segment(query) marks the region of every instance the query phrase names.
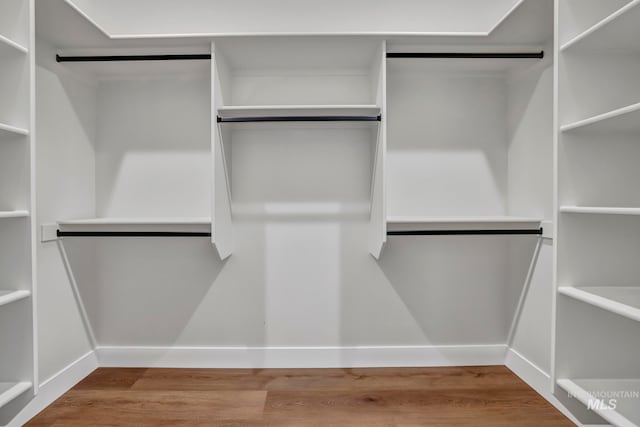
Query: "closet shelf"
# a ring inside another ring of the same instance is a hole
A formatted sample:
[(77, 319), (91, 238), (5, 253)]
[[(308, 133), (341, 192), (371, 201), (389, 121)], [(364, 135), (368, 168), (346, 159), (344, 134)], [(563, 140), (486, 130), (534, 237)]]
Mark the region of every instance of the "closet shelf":
[(626, 49), (636, 51), (640, 49), (636, 41), (640, 38), (640, 26), (637, 24), (640, 20), (640, 0), (634, 0), (626, 5), (561, 46), (560, 50), (565, 51), (571, 48), (578, 47), (590, 49)]
[(618, 207), (593, 207), (571, 206), (563, 206), (559, 208), (561, 213), (591, 214), (618, 215), (640, 215), (640, 208)]
[(99, 218), (58, 221), (59, 228), (56, 233), (58, 237), (211, 237), (211, 218), (205, 217), (176, 217), (174, 218)]
[(26, 129), (2, 123), (0, 123), (0, 136), (4, 133), (5, 133), (24, 136), (29, 135), (29, 131)]
[(164, 218), (158, 217), (160, 218), (96, 218), (58, 221), (58, 224), (62, 226), (104, 225), (125, 225), (129, 226), (144, 225), (166, 225), (170, 226), (175, 225), (211, 225), (211, 218), (207, 217), (170, 217)]
[(20, 218), (27, 217), (29, 216), (29, 212), (25, 210), (17, 210), (15, 211), (0, 211), (0, 219), (5, 218)]
[(380, 119), (380, 108), (375, 105), (266, 105), (262, 106), (230, 106), (218, 108), (217, 123), (246, 123), (295, 122), (299, 123), (318, 122), (338, 122), (355, 123), (362, 122), (377, 123)]
[(577, 287), (563, 286), (558, 288), (558, 292), (563, 295), (568, 296), (575, 299), (633, 320), (640, 321), (640, 287), (613, 287), (609, 286), (605, 287)]
[(473, 231), (491, 230), (499, 232), (502, 231), (520, 231), (524, 230), (528, 232), (522, 234), (539, 234), (534, 232), (539, 231), (542, 221), (540, 218), (536, 218), (505, 216), (450, 217), (408, 216), (392, 216), (387, 218), (387, 232), (405, 232), (417, 230), (431, 230), (436, 231), (459, 230), (461, 229)]
[(0, 290), (0, 306), (4, 305), (27, 298), (31, 295), (31, 292), (26, 290), (6, 291)]
[(621, 108), (585, 119), (561, 126), (561, 132), (567, 132), (577, 130), (587, 130), (605, 133), (636, 133), (640, 132), (640, 103), (638, 103)]
[(1, 408), (25, 392), (29, 390), (32, 386), (31, 382), (5, 383), (0, 382), (0, 408)]
[(556, 384), (585, 405), (593, 404), (596, 398), (606, 405), (610, 399), (616, 399), (616, 409), (610, 408), (603, 405), (598, 405), (592, 410), (597, 414), (613, 425), (620, 427), (632, 427), (637, 426), (640, 422), (640, 405), (636, 394), (640, 389), (640, 379), (558, 379)]
[(28, 53), (28, 49), (16, 42), (0, 34), (0, 57), (4, 57), (8, 55), (16, 54), (16, 53), (20, 54), (24, 54)]

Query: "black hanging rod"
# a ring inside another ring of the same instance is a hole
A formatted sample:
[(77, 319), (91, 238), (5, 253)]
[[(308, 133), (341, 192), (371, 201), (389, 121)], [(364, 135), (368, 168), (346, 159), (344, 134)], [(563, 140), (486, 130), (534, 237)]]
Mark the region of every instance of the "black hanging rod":
[(412, 58), (416, 59), (427, 58), (471, 59), (540, 59), (544, 58), (544, 51), (538, 52), (522, 52), (508, 53), (494, 52), (490, 53), (482, 52), (404, 52), (388, 52), (386, 55), (387, 58)]
[(57, 236), (60, 237), (209, 237), (213, 234), (209, 232), (158, 232), (154, 231), (144, 232), (134, 231), (130, 232), (118, 231), (63, 231), (57, 230)]
[(231, 117), (225, 118), (218, 116), (216, 121), (219, 123), (238, 123), (261, 122), (381, 122), (381, 115), (377, 116), (271, 116), (249, 117)]
[(124, 61), (160, 61), (183, 60), (211, 60), (211, 54), (176, 54), (154, 55), (122, 55), (100, 56), (63, 56), (56, 54), (56, 62), (101, 62)]
[(412, 230), (392, 231), (388, 231), (386, 235), (393, 236), (426, 235), (543, 235), (543, 228), (539, 228), (537, 229), (515, 229), (493, 230), (484, 230), (480, 229), (466, 230), (452, 229), (454, 230)]

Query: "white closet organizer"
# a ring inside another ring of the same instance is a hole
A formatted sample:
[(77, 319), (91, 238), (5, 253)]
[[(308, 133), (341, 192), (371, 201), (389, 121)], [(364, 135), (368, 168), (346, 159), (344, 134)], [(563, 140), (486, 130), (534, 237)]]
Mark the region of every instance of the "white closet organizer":
[(99, 50), (100, 55), (91, 56), (74, 54), (56, 55), (57, 69), (72, 74), (76, 79), (89, 81), (96, 89), (95, 103), (91, 106), (99, 117), (95, 137), (95, 158), (87, 160), (94, 165), (94, 176), (86, 178), (96, 181), (95, 218), (71, 219), (59, 220), (58, 237), (104, 236), (125, 237), (211, 237), (211, 206), (210, 93), (210, 57), (207, 45), (185, 49), (171, 48), (163, 50), (161, 55), (154, 55), (153, 50), (137, 51), (125, 50), (126, 55), (115, 55), (109, 50)]
[(35, 291), (33, 268), (32, 241), (34, 195), (32, 190), (33, 176), (33, 115), (33, 2), (26, 0), (7, 0), (0, 3), (0, 361), (0, 425), (6, 424), (33, 395), (38, 389), (34, 386), (37, 374), (36, 357), (35, 311), (34, 307)]
[[(420, 234), (425, 235), (542, 234), (541, 222), (545, 219), (544, 200), (535, 197), (544, 194), (544, 187), (527, 182), (530, 171), (522, 168), (527, 162), (539, 162), (540, 153), (527, 160), (540, 142), (524, 132), (533, 130), (531, 120), (537, 120), (548, 129), (550, 114), (545, 121), (537, 116), (543, 112), (533, 108), (518, 115), (514, 110), (536, 98), (529, 98), (535, 91), (535, 82), (550, 62), (544, 59), (544, 53), (532, 47), (515, 52), (503, 49), (495, 52), (481, 51), (476, 47), (462, 46), (445, 52), (443, 46), (414, 46), (412, 51), (401, 45), (396, 45), (388, 55), (388, 170), (388, 235)], [(545, 135), (543, 127), (537, 131)]]
[(629, 185), (640, 180), (637, 160), (640, 156), (638, 115), (640, 98), (640, 48), (637, 41), (640, 36), (640, 1), (589, 2), (560, 1), (559, 27), (564, 29), (559, 42), (559, 71), (558, 202), (558, 227), (556, 373), (557, 385), (593, 410), (582, 414), (581, 422), (598, 422), (594, 413), (616, 426), (640, 425), (640, 407), (637, 394), (640, 390), (640, 356), (636, 345), (640, 340), (640, 271), (637, 260), (640, 255), (640, 194), (636, 185)]

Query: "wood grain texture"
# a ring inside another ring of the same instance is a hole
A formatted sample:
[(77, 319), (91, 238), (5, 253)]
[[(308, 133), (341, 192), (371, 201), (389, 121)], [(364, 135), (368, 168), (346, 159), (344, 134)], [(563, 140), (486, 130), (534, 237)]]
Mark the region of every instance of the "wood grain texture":
[(144, 426), (184, 425), (193, 426), (421, 426), (455, 425), (482, 426), (571, 426), (571, 422), (504, 366), (484, 367), (333, 369), (138, 369), (103, 368), (97, 370), (29, 422), (27, 426), (125, 426), (129, 425)]

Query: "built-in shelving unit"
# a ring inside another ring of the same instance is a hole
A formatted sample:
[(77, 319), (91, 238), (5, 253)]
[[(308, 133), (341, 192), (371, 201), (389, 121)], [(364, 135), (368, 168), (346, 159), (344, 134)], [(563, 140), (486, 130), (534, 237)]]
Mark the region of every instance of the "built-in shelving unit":
[(0, 3), (0, 265), (0, 361), (0, 424), (4, 425), (18, 411), (25, 405), (37, 390), (37, 346), (34, 271), (35, 267), (34, 218), (30, 213), (35, 212), (34, 169), (35, 164), (33, 131), (35, 78), (34, 73), (33, 0), (5, 0)]
[[(640, 287), (638, 283), (638, 230), (640, 226), (640, 197), (633, 183), (640, 178), (635, 160), (640, 154), (637, 138), (640, 131), (640, 61), (638, 40), (640, 36), (640, 0), (617, 0), (609, 2), (560, 0), (559, 26), (566, 37), (560, 42), (558, 69), (558, 138), (557, 142), (558, 180), (558, 231), (556, 269), (557, 296), (556, 301), (555, 378), (558, 388), (556, 395), (568, 405), (575, 406), (577, 401), (581, 403), (575, 413), (580, 422), (599, 424), (604, 420), (618, 426), (638, 425), (640, 421), (640, 395), (630, 398), (618, 398), (616, 407), (608, 407), (609, 399), (600, 394), (633, 390), (640, 394), (640, 381), (632, 380), (640, 371), (637, 343), (640, 335)], [(577, 356), (586, 352), (591, 354), (583, 358)]]
[[(638, 395), (640, 388), (640, 379), (559, 379), (557, 382), (559, 386), (608, 422), (617, 427), (636, 427), (640, 419), (640, 405), (638, 405)], [(615, 399), (612, 403), (610, 399)]]

